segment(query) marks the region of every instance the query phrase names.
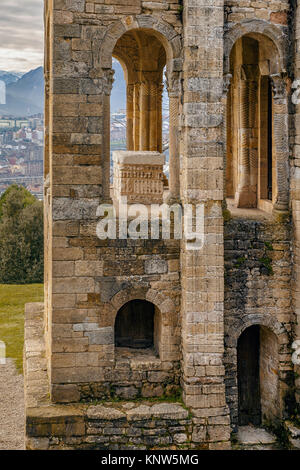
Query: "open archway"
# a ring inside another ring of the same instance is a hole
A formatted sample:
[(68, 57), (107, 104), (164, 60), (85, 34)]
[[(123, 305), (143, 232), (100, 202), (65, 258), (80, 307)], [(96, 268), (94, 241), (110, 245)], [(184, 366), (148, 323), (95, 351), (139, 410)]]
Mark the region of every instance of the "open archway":
[(146, 30), (134, 29), (123, 34), (117, 41), (113, 51), (113, 56), (120, 61), (124, 69), (127, 88), (126, 112), (127, 118), (127, 150), (140, 151), (153, 151), (162, 152), (162, 102), (163, 80), (163, 70), (166, 64), (166, 51), (161, 41), (150, 31)]
[(279, 417), (280, 410), (279, 401), (279, 379), (278, 341), (276, 336), (269, 328), (259, 325), (253, 325), (245, 329), (238, 339), (237, 350), (238, 401), (238, 425), (245, 425), (251, 424), (256, 425), (260, 425), (265, 422), (272, 423)]
[[(125, 195), (130, 204), (131, 200), (145, 204), (156, 202), (162, 203), (164, 193), (169, 186), (168, 194), (164, 194), (170, 200), (177, 200), (179, 196), (179, 176), (180, 172), (179, 157), (179, 114), (181, 86), (181, 41), (177, 32), (169, 25), (160, 20), (142, 14), (136, 21), (118, 22), (110, 27), (101, 43), (95, 37), (95, 54), (94, 61), (96, 69), (111, 85), (113, 76), (112, 65), (116, 58), (123, 67), (126, 84), (126, 141), (127, 153), (113, 154), (114, 166), (114, 189), (110, 192), (109, 175), (111, 173), (109, 136), (110, 120), (110, 86), (105, 87), (104, 117), (103, 124), (106, 136), (104, 140), (103, 191), (108, 200), (111, 196), (116, 200)], [(169, 112), (162, 113), (164, 83), (167, 89)], [(168, 137), (163, 119), (168, 121)], [(169, 156), (162, 155), (167, 150)], [(152, 155), (142, 154), (151, 151)], [(99, 43), (99, 51), (96, 47)], [(164, 173), (168, 173), (168, 179)], [(131, 178), (133, 171), (135, 176)]]

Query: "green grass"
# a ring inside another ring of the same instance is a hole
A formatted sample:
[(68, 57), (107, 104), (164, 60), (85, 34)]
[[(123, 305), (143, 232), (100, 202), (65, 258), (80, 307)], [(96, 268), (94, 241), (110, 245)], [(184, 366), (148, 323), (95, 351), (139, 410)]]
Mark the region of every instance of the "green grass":
[(0, 340), (5, 342), (6, 346), (6, 357), (14, 359), (18, 370), (22, 373), (22, 367), (24, 335), (24, 304), (32, 302), (43, 302), (43, 284), (19, 285), (6, 285), (0, 284)]

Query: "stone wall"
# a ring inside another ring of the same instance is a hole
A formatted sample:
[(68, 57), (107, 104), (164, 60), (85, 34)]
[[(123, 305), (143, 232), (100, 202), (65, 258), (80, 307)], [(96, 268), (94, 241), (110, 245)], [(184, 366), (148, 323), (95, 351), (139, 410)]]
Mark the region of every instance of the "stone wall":
[[(261, 341), (273, 333), (278, 341), (278, 360), (275, 366), (277, 353), (274, 348), (270, 353), (271, 357), (268, 361), (268, 366), (276, 368), (279, 380), (279, 396), (276, 402), (277, 415), (286, 415), (293, 405), (290, 401), (289, 391), (293, 384), (293, 366), (291, 359), (292, 326), (295, 320), (292, 309), (291, 282), (292, 277), (290, 227), (288, 220), (284, 223), (277, 222), (270, 218), (250, 219), (239, 217), (233, 217), (225, 225), (225, 340), (226, 394), (231, 413), (231, 421), (234, 428), (237, 424), (238, 419), (237, 360), (237, 341), (241, 333), (248, 327), (255, 324), (262, 325)], [(267, 342), (262, 342), (261, 353), (261, 372), (264, 376), (264, 383), (261, 391), (262, 403), (266, 403), (265, 389), (269, 389), (270, 394), (274, 384), (267, 370), (263, 370), (266, 366), (264, 357), (268, 352)]]
[[(146, 382), (166, 385), (156, 388), (155, 395), (173, 380), (177, 385), (180, 335), (179, 326), (180, 292), (179, 269), (179, 243), (175, 241), (165, 242), (140, 240), (102, 241), (97, 238), (97, 208), (101, 202), (111, 202), (109, 169), (110, 153), (109, 144), (110, 94), (113, 81), (112, 56), (118, 39), (131, 30), (152, 30), (160, 45), (166, 49), (169, 70), (179, 75), (182, 67), (181, 54), (181, 36), (182, 28), (178, 2), (145, 2), (134, 0), (128, 2), (74, 1), (55, 0), (46, 3), (46, 32), (47, 42), (46, 65), (46, 108), (47, 116), (46, 139), (46, 177), (49, 182), (49, 198), (45, 207), (49, 222), (46, 226), (46, 291), (45, 329), (51, 394), (53, 401), (75, 401), (82, 398), (105, 397), (111, 382), (110, 390), (124, 386), (134, 394), (131, 387), (136, 387), (141, 395)], [(128, 360), (126, 364), (115, 363), (114, 323), (118, 310), (131, 299), (143, 299), (153, 303), (159, 312), (157, 351), (161, 364), (149, 365), (150, 369), (140, 373)], [(169, 88), (171, 92), (175, 85), (170, 75)], [(121, 54), (122, 43), (116, 53)], [(151, 374), (157, 381), (151, 382)]]
[[(267, 423), (273, 423), (281, 418), (281, 407), (286, 403), (282, 403), (280, 398), (284, 397), (286, 390), (283, 390), (282, 396), (280, 397), (279, 384), (279, 377), (281, 377), (280, 369), (278, 372), (279, 364), (279, 349), (276, 335), (269, 329), (265, 327), (261, 327), (260, 332), (260, 382), (261, 406), (263, 421)], [(289, 413), (284, 413), (286, 417)], [(288, 411), (286, 408), (284, 411)]]
[[(54, 263), (54, 296), (56, 308), (53, 318), (53, 333), (57, 339), (53, 346), (52, 365), (52, 392), (53, 400), (58, 402), (77, 401), (81, 399), (108, 398), (114, 395), (129, 398), (140, 396), (160, 396), (169, 390), (170, 383), (178, 386), (179, 380), (180, 342), (179, 311), (180, 307), (179, 260), (179, 243), (175, 240), (100, 240), (93, 236), (93, 228), (88, 223), (81, 227), (81, 234), (85, 233), (91, 237), (83, 239), (78, 236), (70, 237), (69, 242), (77, 250), (83, 244), (87, 259), (67, 260), (63, 263)], [(157, 309), (157, 352), (138, 350), (133, 354), (118, 353), (114, 343), (114, 328), (117, 312), (124, 304), (133, 299), (144, 299), (154, 304)], [(92, 292), (87, 292), (87, 286), (93, 284)], [(75, 292), (65, 295), (66, 290)]]
[[(205, 418), (201, 419), (192, 416), (191, 412), (180, 402), (173, 400), (169, 397), (168, 402), (158, 401), (147, 399), (132, 402), (117, 400), (107, 400), (96, 405), (80, 403), (70, 404), (54, 404), (50, 402), (49, 383), (47, 374), (45, 341), (42, 334), (43, 326), (43, 304), (27, 304), (25, 314), (26, 335), (25, 337), (24, 352), (25, 404), (26, 410), (26, 448), (32, 450), (65, 449), (122, 450), (170, 448), (175, 449), (189, 449), (228, 448), (227, 440), (223, 440), (229, 423), (227, 414), (223, 416), (213, 411)], [(213, 427), (217, 425), (219, 432), (219, 443), (213, 443), (214, 437), (207, 436), (206, 431), (207, 425)]]
[[(248, 325), (259, 324), (276, 334), (278, 344), (279, 408), (283, 414), (293, 399), (292, 363), (290, 357), (294, 311), (298, 313), (298, 154), (297, 132), (295, 142), (294, 160), (289, 160), (288, 105), (291, 79), (289, 40), (293, 40), (287, 24), (288, 2), (161, 0), (156, 2), (142, 0), (50, 0), (45, 2), (46, 56), (45, 58), (46, 108), (45, 180), (47, 197), (45, 197), (46, 224), (45, 237), (45, 301), (44, 324), (40, 324), (31, 338), (35, 319), (28, 313), (26, 367), (28, 432), (31, 440), (27, 446), (107, 446), (140, 445), (130, 441), (129, 411), (118, 411), (124, 414), (118, 427), (120, 434), (109, 437), (110, 421), (100, 418), (101, 426), (91, 436), (88, 405), (76, 405), (72, 412), (67, 404), (48, 408), (49, 402), (42, 402), (48, 392), (53, 403), (171, 396), (182, 386), (185, 405), (191, 408), (193, 430), (190, 429), (190, 416), (177, 426), (185, 426), (186, 438), (175, 438), (176, 419), (170, 424), (161, 416), (161, 423), (151, 427), (153, 409), (149, 410), (145, 429), (156, 429), (162, 441), (148, 442), (148, 446), (185, 444), (192, 439), (193, 444), (211, 449), (230, 447), (230, 416), (234, 427), (237, 422), (236, 340)], [(204, 202), (205, 242), (200, 252), (188, 250), (184, 240), (101, 240), (96, 236), (97, 209), (100, 203), (112, 203), (112, 193), (110, 188), (110, 93), (113, 85), (112, 55), (122, 58), (127, 46), (134, 43), (136, 33), (141, 43), (150, 39), (155, 46), (155, 67), (144, 56), (147, 47), (139, 49), (139, 61), (136, 47), (131, 49), (130, 60), (136, 62), (127, 69), (146, 72), (137, 82), (128, 82), (128, 145), (136, 150), (137, 141), (143, 150), (161, 150), (159, 125), (149, 125), (151, 115), (158, 117), (161, 103), (149, 98), (149, 91), (155, 83), (157, 92), (161, 93), (162, 78), (147, 73), (154, 70), (160, 73), (166, 64), (167, 86), (170, 100), (170, 190), (166, 200), (184, 203)], [(292, 167), (294, 257), (291, 256), (291, 235), (288, 223), (257, 217), (232, 218), (225, 226), (225, 302), (224, 302), (224, 220), (227, 93), (230, 85), (230, 55), (233, 45), (244, 35), (260, 41), (263, 59), (270, 58), (263, 53), (268, 49), (276, 68), (269, 71), (267, 60), (259, 60), (265, 75), (273, 74), (277, 201), (270, 201), (270, 211), (288, 211), (289, 168)], [(155, 348), (151, 352), (125, 352), (114, 347), (114, 324), (117, 313), (127, 303), (135, 299), (150, 301), (157, 311)], [(75, 435), (67, 436), (65, 431), (54, 431), (58, 435), (50, 442), (52, 413), (64, 430), (74, 425)], [(34, 411), (28, 409), (38, 405), (41, 399), (35, 395), (37, 383), (43, 376), (43, 396), (41, 403), (44, 403), (44, 409)], [(147, 120), (147, 140), (140, 131)], [(144, 432), (136, 439), (147, 440), (150, 434)], [(270, 350), (267, 346), (262, 357), (266, 357)], [(145, 106), (140, 116), (138, 106)], [(226, 350), (224, 367), (224, 333)], [(34, 439), (45, 439), (42, 445)]]
[(172, 447), (172, 449), (186, 449), (196, 447), (191, 443), (193, 426), (188, 410), (178, 403), (149, 403), (137, 404), (126, 402), (108, 405), (85, 406), (81, 405), (48, 407), (37, 409), (28, 410), (27, 419), (27, 449), (61, 450), (72, 449), (114, 450), (132, 450), (155, 449)]
[(237, 0), (225, 0), (226, 23), (239, 23), (244, 20), (255, 19), (263, 20), (281, 26), (287, 26), (288, 22), (288, 13), (290, 9), (289, 1), (275, 1), (271, 0), (265, 1)]

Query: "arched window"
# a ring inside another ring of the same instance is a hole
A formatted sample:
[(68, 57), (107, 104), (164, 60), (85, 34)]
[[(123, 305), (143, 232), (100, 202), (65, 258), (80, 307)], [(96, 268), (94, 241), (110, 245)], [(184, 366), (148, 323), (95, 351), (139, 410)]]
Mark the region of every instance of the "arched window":
[(113, 164), (112, 153), (116, 150), (127, 150), (126, 121), (126, 82), (123, 68), (120, 62), (114, 58), (112, 62), (112, 68), (114, 71), (114, 82), (112, 87), (110, 103), (110, 111), (111, 115), (110, 126), (110, 182), (113, 183)]
[(163, 71), (166, 64), (166, 53), (164, 47), (160, 41), (151, 31), (141, 30), (134, 30), (124, 34), (117, 42), (112, 55), (121, 62), (125, 71), (125, 75), (127, 91), (127, 104), (126, 108), (127, 118), (127, 150), (144, 151), (162, 151), (162, 103), (163, 81)]
[(227, 169), (226, 176), (227, 182), (226, 187), (227, 197), (231, 199), (230, 203), (241, 208), (260, 208), (264, 210), (270, 210), (270, 204), (276, 200), (277, 191), (276, 184), (276, 159), (273, 126), (273, 96), (271, 76), (276, 68), (276, 55), (270, 41), (260, 35), (245, 35), (237, 40), (231, 51), (230, 63), (232, 79), (227, 102)]
[(155, 323), (155, 306), (151, 303), (144, 300), (132, 300), (124, 305), (118, 312), (115, 322), (115, 346), (128, 348), (141, 349), (154, 348), (155, 342), (155, 334), (157, 333)]
[[(121, 196), (126, 196), (128, 204), (134, 202), (146, 204), (162, 203), (164, 194), (169, 186), (170, 198), (177, 198), (179, 191), (178, 123), (178, 93), (177, 72), (173, 72), (171, 57), (167, 57), (165, 46), (160, 35), (149, 29), (134, 29), (123, 34), (116, 43), (112, 53), (113, 57), (112, 67), (115, 71), (110, 107), (111, 108), (110, 165), (111, 183), (113, 179), (113, 189), (111, 196), (118, 202)], [(120, 102), (126, 101), (126, 111), (121, 110), (120, 120), (114, 109), (116, 96), (120, 89), (122, 76), (118, 63), (122, 66), (125, 80), (126, 100), (121, 97)], [(115, 141), (118, 130), (126, 134), (126, 151), (122, 143)]]

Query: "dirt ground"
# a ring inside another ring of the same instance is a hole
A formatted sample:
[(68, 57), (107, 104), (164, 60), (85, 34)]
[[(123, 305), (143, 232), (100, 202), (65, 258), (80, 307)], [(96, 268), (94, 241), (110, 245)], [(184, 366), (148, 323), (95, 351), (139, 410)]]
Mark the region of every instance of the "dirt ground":
[(0, 365), (0, 450), (24, 450), (25, 446), (24, 439), (24, 424), (25, 420), (24, 413), (24, 385), (23, 376), (17, 372), (14, 363), (11, 359), (6, 359), (6, 365)]

